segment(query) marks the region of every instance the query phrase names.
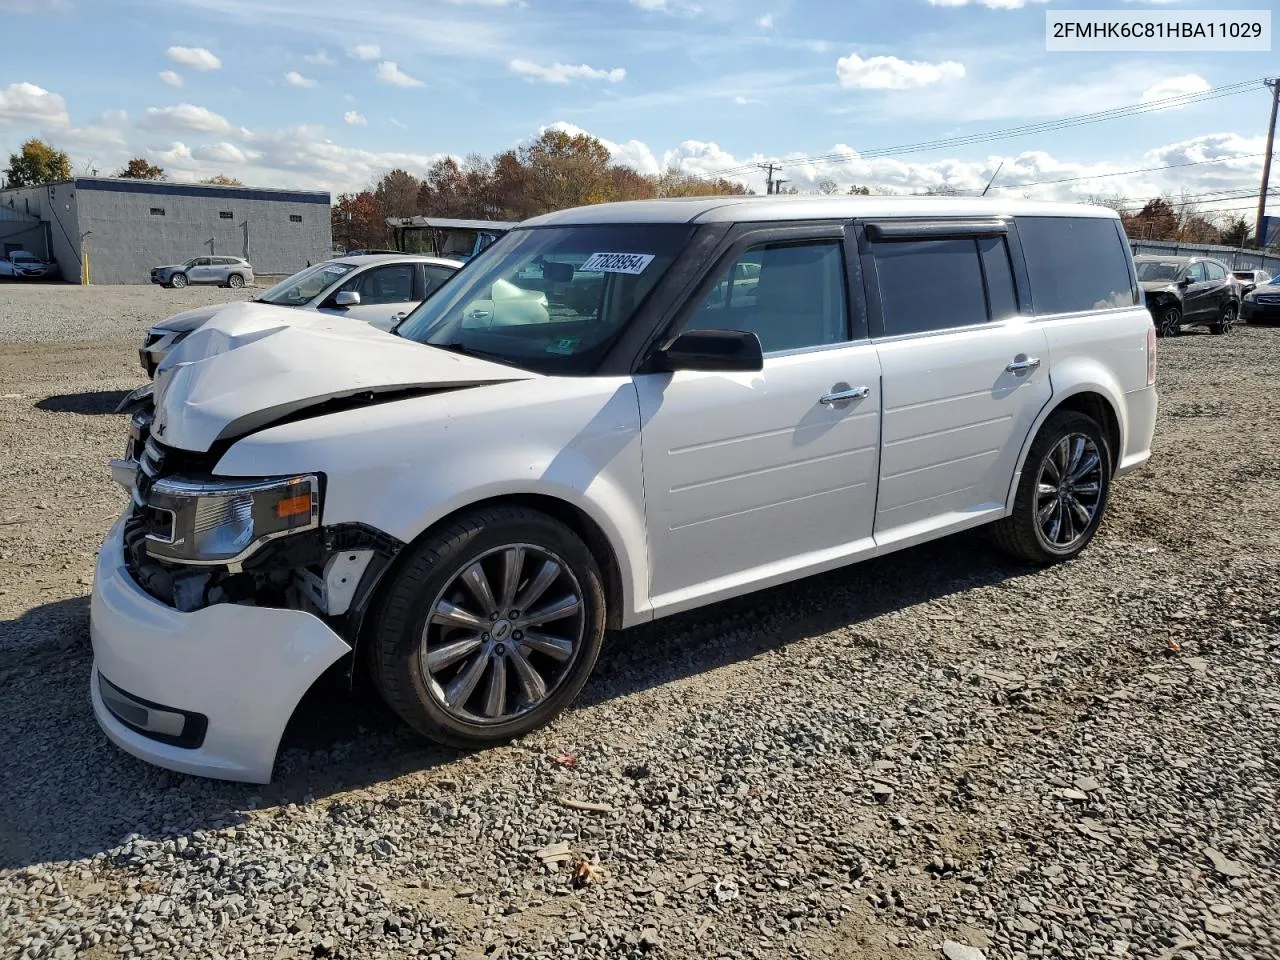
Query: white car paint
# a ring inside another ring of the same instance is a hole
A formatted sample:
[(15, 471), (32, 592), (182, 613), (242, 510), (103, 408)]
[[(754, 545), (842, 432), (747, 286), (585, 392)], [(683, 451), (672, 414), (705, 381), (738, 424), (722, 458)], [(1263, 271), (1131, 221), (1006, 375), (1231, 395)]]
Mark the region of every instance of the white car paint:
[[(626, 627), (885, 553), (1007, 516), (1034, 433), (1063, 399), (1086, 391), (1112, 405), (1118, 422), (1118, 475), (1134, 469), (1149, 458), (1157, 395), (1148, 381), (1150, 315), (1142, 305), (1048, 318), (1018, 317), (970, 328), (769, 354), (759, 372), (546, 376), (405, 341), (362, 326), (280, 308), (245, 305), (221, 311), (175, 349), (157, 375), (155, 437), (190, 452), (226, 445), (212, 472), (222, 478), (323, 474), (323, 525), (364, 524), (409, 543), (456, 510), (517, 493), (552, 498), (581, 510), (601, 532), (620, 576), (615, 622)], [(180, 614), (138, 590), (120, 560), (119, 525), (106, 539), (94, 588), (93, 637), (96, 661), (110, 681), (139, 697), (203, 712), (218, 739), (194, 752), (165, 746), (120, 725), (94, 700), (99, 719), (115, 742), (157, 764), (233, 779), (265, 780), (285, 722), (302, 692), (345, 649), (346, 642), (311, 614), (225, 605)], [(995, 201), (878, 198), (832, 201), (771, 199), (611, 205), (551, 215), (539, 223), (732, 221), (749, 218), (1025, 215), (1115, 216), (1101, 208)], [(325, 399), (398, 390), (436, 391), (277, 423), (279, 417)], [(821, 402), (825, 394), (866, 387), (859, 397), (838, 403)], [(1007, 367), (1029, 357), (1041, 362), (1021, 370)]]
[[(330, 262), (350, 265), (351, 269), (326, 284), (303, 303), (280, 307), (287, 310), (320, 312), (349, 319), (361, 320), (381, 330), (390, 330), (400, 318), (417, 305), (418, 301), (407, 301), (381, 304), (365, 303), (343, 308), (327, 306), (335, 291), (351, 280), (377, 267), (401, 263), (419, 263), (446, 268), (455, 271), (463, 266), (462, 262), (450, 259), (406, 254), (402, 255), (368, 255), (335, 258)], [(140, 351), (140, 358), (144, 368), (151, 374), (169, 352), (192, 332), (237, 302), (199, 307), (178, 313), (156, 324), (148, 330)]]

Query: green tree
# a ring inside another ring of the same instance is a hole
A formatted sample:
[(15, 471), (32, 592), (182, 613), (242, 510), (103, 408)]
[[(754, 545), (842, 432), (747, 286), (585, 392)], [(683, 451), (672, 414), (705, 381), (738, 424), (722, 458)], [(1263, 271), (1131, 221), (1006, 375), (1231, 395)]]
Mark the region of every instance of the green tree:
[(1222, 230), (1221, 242), (1226, 245), (1238, 247), (1249, 245), (1254, 233), (1250, 221), (1243, 216), (1238, 216), (1228, 220)]
[(243, 186), (243, 182), (233, 177), (223, 174), (217, 174), (200, 181), (202, 184), (220, 186)]
[(421, 183), (415, 176), (400, 168), (396, 168), (388, 172), (378, 181), (373, 191), (386, 216), (397, 217), (410, 217), (416, 215), (419, 209), (418, 199)]
[(163, 168), (153, 164), (141, 157), (136, 157), (129, 160), (126, 165), (115, 174), (117, 178), (148, 180), (160, 180), (165, 179), (165, 172)]
[(66, 153), (37, 138), (33, 138), (24, 142), (18, 152), (10, 154), (6, 175), (9, 187), (30, 186), (67, 180), (72, 178), (70, 159)]

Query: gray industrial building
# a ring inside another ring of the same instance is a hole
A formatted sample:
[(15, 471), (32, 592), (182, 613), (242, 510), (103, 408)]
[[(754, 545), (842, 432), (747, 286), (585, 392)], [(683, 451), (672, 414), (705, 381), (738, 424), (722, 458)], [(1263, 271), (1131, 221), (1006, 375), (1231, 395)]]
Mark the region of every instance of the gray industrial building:
[(330, 195), (325, 192), (249, 188), (98, 177), (81, 177), (42, 186), (0, 189), (0, 253), (22, 248), (57, 262), (64, 280), (97, 284), (149, 283), (151, 267), (181, 262), (198, 255), (221, 255), (248, 258), (258, 276), (286, 275), (332, 255)]

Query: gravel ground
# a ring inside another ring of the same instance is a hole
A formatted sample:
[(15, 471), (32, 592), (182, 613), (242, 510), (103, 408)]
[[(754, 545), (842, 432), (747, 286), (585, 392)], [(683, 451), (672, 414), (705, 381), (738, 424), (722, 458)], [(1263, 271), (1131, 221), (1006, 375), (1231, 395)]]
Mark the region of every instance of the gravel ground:
[(134, 348), (143, 323), (215, 292), (0, 288), (0, 340), (41, 341), (0, 346), (0, 443), (7, 452), (0, 502), (0, 955), (28, 957), (425, 957), (470, 960), (527, 957), (1005, 957), (1280, 958), (1280, 475), (1278, 331), (1245, 327), (1228, 339), (1195, 334), (1161, 344), (1162, 408), (1153, 463), (1117, 485), (1103, 532), (1079, 561), (1042, 572), (1009, 562), (974, 535), (952, 539), (610, 638), (580, 704), (552, 727), (511, 747), (464, 756), (416, 741), (371, 697), (314, 696), (298, 711), (269, 787), (222, 784), (163, 772), (123, 755), (99, 734), (88, 708), (87, 599), (96, 544), (125, 501), (104, 468), (123, 443), (124, 421), (107, 413), (115, 396), (139, 382)]

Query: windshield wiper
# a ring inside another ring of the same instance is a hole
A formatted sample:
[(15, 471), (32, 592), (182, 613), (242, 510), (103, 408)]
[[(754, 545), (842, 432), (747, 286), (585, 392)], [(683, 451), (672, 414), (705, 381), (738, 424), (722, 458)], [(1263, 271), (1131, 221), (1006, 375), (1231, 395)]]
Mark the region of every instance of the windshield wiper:
[(429, 343), (425, 345), (459, 354), (492, 361), (505, 365), (519, 368), (519, 364), (500, 354), (476, 349), (460, 342), (452, 342), (443, 344)]

